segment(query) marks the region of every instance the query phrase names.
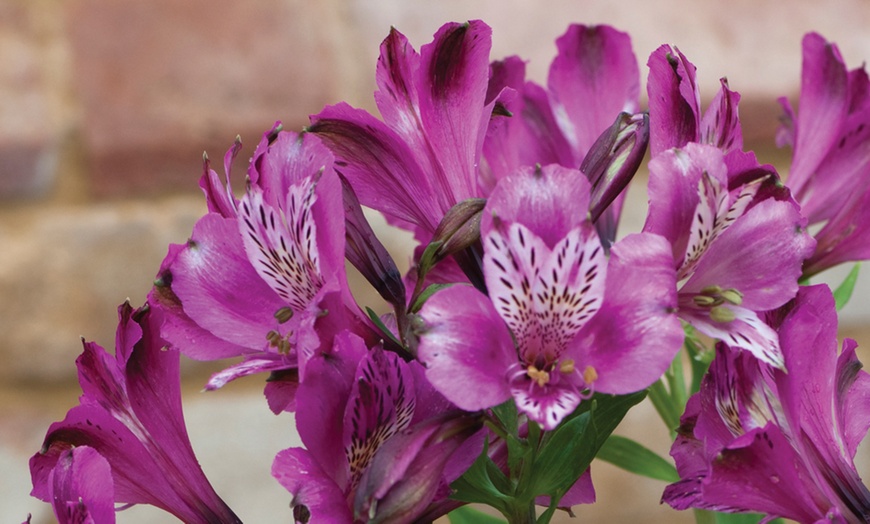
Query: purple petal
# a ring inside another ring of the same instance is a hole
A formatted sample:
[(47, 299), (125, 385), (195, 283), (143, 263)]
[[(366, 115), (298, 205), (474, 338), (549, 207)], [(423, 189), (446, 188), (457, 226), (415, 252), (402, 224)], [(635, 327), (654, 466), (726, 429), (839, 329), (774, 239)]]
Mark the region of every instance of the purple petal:
[(598, 376), (592, 387), (597, 391), (614, 394), (625, 394), (643, 389), (661, 376), (681, 346), (684, 333), (676, 315), (677, 305), (675, 275), (669, 246), (664, 238), (650, 234), (633, 234), (614, 244), (607, 270), (607, 278), (603, 305), (596, 315), (580, 332), (565, 353), (575, 360), (579, 368), (593, 367)]
[(225, 153), (224, 162), (226, 180), (225, 184), (221, 182), (217, 173), (211, 169), (208, 157), (204, 155), (203, 174), (200, 180), (200, 185), (205, 195), (209, 212), (217, 213), (226, 218), (232, 218), (237, 215), (236, 206), (237, 201), (234, 197), (230, 181), (231, 164), (240, 150), (242, 145), (240, 140), (237, 136), (236, 143)]
[(845, 448), (846, 454), (850, 459), (855, 457), (858, 446), (866, 435), (870, 424), (870, 375), (866, 372), (861, 370), (862, 364), (858, 361), (855, 351), (857, 344), (852, 339), (845, 339), (843, 343), (843, 350), (838, 359), (837, 368), (836, 399), (837, 419)]
[(601, 133), (611, 125), (620, 112), (634, 113), (638, 111), (639, 83), (639, 70), (628, 35), (607, 26), (585, 26), (573, 24), (564, 35), (557, 39), (558, 54), (550, 68), (548, 82), (555, 114), (562, 130), (575, 152), (574, 166), (578, 166), (589, 149)]
[(355, 488), (365, 470), (369, 465), (374, 455), (387, 439), (408, 427), (413, 417), (416, 401), (412, 374), (407, 364), (394, 353), (389, 353), (379, 348), (373, 348), (359, 363), (344, 414), (344, 449), (347, 454), (351, 477), (351, 487)]
[(299, 448), (290, 448), (277, 453), (272, 466), (272, 475), (292, 496), (290, 505), (293, 511), (294, 522), (328, 522), (338, 524), (349, 524), (353, 522), (351, 511), (341, 489), (329, 478), (306, 450)]
[(60, 456), (54, 468), (49, 475), (49, 494), (55, 514), (60, 524), (115, 523), (113, 483), (109, 463), (93, 448), (83, 446), (64, 451)]
[(740, 151), (743, 147), (742, 131), (738, 115), (738, 103), (740, 99), (739, 93), (730, 90), (726, 78), (720, 79), (721, 89), (713, 99), (700, 122), (699, 137), (699, 142), (713, 145), (726, 153), (733, 150)]
[(760, 360), (776, 368), (785, 369), (784, 359), (777, 334), (773, 329), (762, 321), (756, 312), (746, 308), (729, 304), (720, 306), (730, 311), (734, 318), (727, 321), (717, 321), (711, 317), (710, 309), (705, 309), (694, 305), (691, 295), (680, 293), (681, 307), (679, 313), (680, 317), (687, 321), (704, 334), (723, 341), (731, 347), (747, 350)]
[(748, 212), (737, 219), (713, 241), (700, 259), (692, 276), (682, 288), (681, 293), (697, 292), (708, 286), (717, 285), (724, 289), (735, 289), (743, 294), (741, 306), (757, 311), (770, 310), (783, 304), (795, 295), (803, 261), (812, 253), (814, 242), (806, 233), (804, 220), (794, 205), (790, 202), (767, 199), (750, 208)]
[(321, 137), (335, 154), (339, 163), (339, 171), (349, 180), (362, 204), (381, 211), (406, 223), (415, 224), (429, 232), (434, 231), (443, 214), (449, 207), (441, 209), (428, 171), (418, 164), (408, 144), (394, 131), (365, 111), (352, 108), (345, 103), (327, 107), (320, 113), (312, 117), (308, 131)]
[(239, 378), (259, 373), (285, 370), (297, 367), (297, 360), (295, 355), (290, 355), (275, 353), (258, 353), (258, 354), (247, 356), (240, 362), (232, 365), (212, 375), (204, 388), (209, 391), (220, 389), (228, 383)]
[(782, 516), (804, 522), (815, 522), (823, 518), (826, 512), (816, 505), (821, 497), (820, 493), (804, 480), (810, 475), (794, 452), (787, 439), (775, 425), (771, 425), (766, 428), (753, 430), (721, 452), (721, 458), (711, 464), (709, 473), (704, 476), (689, 478), (667, 487), (662, 500), (676, 509), (698, 508), (729, 512), (742, 512), (755, 511), (777, 516)]
[(816, 249), (804, 266), (804, 275), (809, 276), (814, 275), (844, 262), (866, 260), (870, 259), (870, 189), (864, 193), (852, 194), (844, 205), (837, 206), (835, 214), (816, 235)]
[(573, 412), (582, 399), (576, 386), (566, 381), (557, 385), (540, 386), (535, 382), (525, 377), (512, 384), (511, 392), (518, 410), (542, 426), (544, 430), (550, 431), (556, 428), (562, 420)]
[(649, 100), (649, 109), (651, 126), (650, 137), (650, 151), (652, 158), (669, 149), (683, 147), (688, 143), (698, 141), (700, 129), (700, 95), (695, 79), (696, 68), (679, 50), (668, 45), (663, 45), (653, 52), (648, 61), (650, 70), (647, 87)]
[(644, 231), (658, 234), (666, 237), (673, 246), (672, 251), (676, 267), (683, 267), (690, 245), (690, 239), (698, 208), (701, 203), (699, 189), (702, 177), (705, 173), (710, 179), (718, 182), (719, 186), (727, 186), (727, 174), (722, 152), (713, 147), (690, 144), (683, 150), (669, 150), (653, 158), (649, 163), (650, 177), (648, 186), (649, 202), (649, 209)]
[(462, 200), (478, 196), (477, 175), (476, 171), (491, 111), (486, 111), (484, 107), (488, 81), (491, 29), (481, 21), (475, 20), (463, 24), (449, 23), (441, 27), (435, 35), (433, 42), (420, 48), (421, 64), (418, 74), (420, 114), (431, 148), (431, 155), (437, 155), (434, 163), (440, 168), (433, 173), (438, 194), (444, 194), (448, 204), (443, 210)]
[(468, 286), (458, 284), (437, 293), (425, 303), (420, 314), (426, 325), (419, 339), (418, 358), (427, 368), (426, 377), (446, 398), (462, 409), (474, 411), (498, 405), (511, 397), (506, 373), (518, 360), (510, 333), (486, 296)]
[(331, 352), (318, 354), (309, 361), (306, 370), (306, 379), (300, 386), (297, 392), (296, 426), (302, 440), (309, 452), (326, 474), (342, 487), (348, 483), (348, 466), (344, 443), (344, 418), (358, 364), (368, 351), (362, 340), (349, 333), (336, 335)]
[[(591, 476), (591, 469), (587, 469), (580, 477), (562, 497), (558, 504), (560, 508), (569, 508), (572, 506), (583, 504), (593, 504), (596, 500), (596, 495)], [(535, 499), (535, 503), (540, 506), (550, 506), (550, 497), (546, 496), (540, 496)]]
[(809, 33), (804, 38), (802, 44), (803, 55), (800, 106), (796, 122), (794, 155), (788, 183), (799, 201), (805, 201), (804, 192), (808, 190), (814, 172), (839, 136), (840, 127), (846, 115), (848, 100), (848, 79), (845, 65), (836, 46), (827, 42), (817, 33)]
[(272, 331), (281, 331), (274, 314), (287, 305), (258, 275), (245, 255), (236, 220), (225, 219), (215, 214), (209, 214), (200, 219), (194, 227), (192, 236), (185, 249), (179, 253), (171, 267), (171, 288), (180, 301), (185, 313), (198, 325), (221, 339), (237, 345), (236, 351), (231, 353), (216, 352), (216, 349), (230, 350), (229, 346), (215, 348), (199, 343), (197, 339), (168, 340), (192, 358), (207, 360), (219, 359), (265, 349), (268, 344), (267, 334)]
[(490, 196), (481, 221), (481, 236), (485, 237), (493, 227), (494, 216), (506, 223), (520, 222), (541, 239), (551, 248), (577, 226), (587, 220), (589, 201), (590, 184), (586, 178), (579, 170), (554, 165), (539, 168), (525, 167), (518, 173), (501, 181)]

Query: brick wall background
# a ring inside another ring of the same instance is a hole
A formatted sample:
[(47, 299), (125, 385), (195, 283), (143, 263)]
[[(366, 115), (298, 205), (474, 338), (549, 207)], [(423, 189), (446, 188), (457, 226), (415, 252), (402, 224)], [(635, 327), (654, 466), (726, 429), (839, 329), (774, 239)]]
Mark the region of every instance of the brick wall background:
[[(149, 0), (0, 0), (0, 335), (0, 481), (0, 513), (19, 520), (34, 512), (34, 522), (51, 521), (45, 507), (26, 496), (30, 486), (25, 459), (37, 449), (46, 428), (75, 403), (74, 364), (81, 336), (108, 344), (113, 340), (116, 305), (128, 297), (141, 304), (168, 243), (185, 241), (194, 221), (205, 211), (197, 184), (203, 149), (218, 160), (239, 133), (250, 149), (276, 119), (295, 130), (324, 105), (342, 100), (372, 110), (374, 66), (379, 42), (394, 25), (419, 48), (444, 21), (482, 18), (494, 28), (493, 59), (516, 53), (529, 60), (530, 76), (542, 82), (555, 49), (553, 42), (570, 22), (608, 23), (631, 33), (643, 75), (645, 59), (660, 43), (675, 43), (697, 66), (703, 96), (709, 98), (724, 75), (743, 96), (741, 112), (748, 147), (786, 170), (787, 155), (772, 148), (780, 94), (796, 98), (800, 67), (800, 37), (812, 29), (835, 41), (852, 68), (870, 57), (870, 0), (842, 0), (837, 2), (749, 0), (681, 2), (677, 0), (608, 2), (604, 1), (450, 0), (423, 2), (400, 0)], [(220, 491), (247, 521), (271, 521), (286, 504), (266, 472), (276, 450), (292, 445), (292, 419), (271, 419), (260, 399), (256, 379), (213, 397), (190, 395), (193, 442)], [(646, 520), (658, 510), (661, 523), (690, 518), (657, 506), (661, 484), (629, 481), (606, 468), (598, 485), (601, 504), (578, 512), (588, 522)], [(870, 345), (867, 332), (869, 279), (865, 275), (854, 302), (844, 316), (844, 331)], [(232, 445), (257, 439), (258, 459), (232, 451), (213, 438), (216, 417), (229, 418), (242, 433)], [(188, 364), (192, 392), (213, 367)], [(629, 430), (656, 424), (653, 415), (640, 411)], [(634, 188), (634, 200), (642, 209), (645, 190)], [(258, 480), (246, 480), (256, 462)], [(144, 511), (143, 523), (161, 517)], [(137, 509), (120, 519), (135, 522)], [(667, 441), (660, 439), (657, 450), (667, 450)]]

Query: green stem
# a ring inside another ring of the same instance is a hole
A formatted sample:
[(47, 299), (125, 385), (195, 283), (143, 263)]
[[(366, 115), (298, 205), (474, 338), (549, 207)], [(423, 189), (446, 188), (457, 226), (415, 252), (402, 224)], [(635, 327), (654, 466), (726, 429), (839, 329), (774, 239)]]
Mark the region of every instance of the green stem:
[(675, 436), (675, 432), (679, 425), (680, 414), (677, 410), (682, 410), (682, 405), (679, 409), (674, 407), (671, 397), (666, 388), (663, 382), (660, 380), (650, 386), (648, 396), (662, 420), (668, 428), (673, 438)]
[(715, 524), (716, 522), (715, 513), (710, 511), (705, 510), (693, 509), (696, 524)]

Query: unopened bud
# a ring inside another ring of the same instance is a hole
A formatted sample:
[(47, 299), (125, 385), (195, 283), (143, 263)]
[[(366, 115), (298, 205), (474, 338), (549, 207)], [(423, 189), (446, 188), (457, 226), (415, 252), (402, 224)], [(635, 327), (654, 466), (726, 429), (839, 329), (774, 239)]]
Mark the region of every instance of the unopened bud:
[(627, 113), (620, 113), (612, 126), (603, 132), (589, 150), (579, 169), (587, 176), (592, 186), (589, 212), (594, 223), (626, 187), (640, 166), (649, 141), (649, 116), (645, 113), (631, 115)]

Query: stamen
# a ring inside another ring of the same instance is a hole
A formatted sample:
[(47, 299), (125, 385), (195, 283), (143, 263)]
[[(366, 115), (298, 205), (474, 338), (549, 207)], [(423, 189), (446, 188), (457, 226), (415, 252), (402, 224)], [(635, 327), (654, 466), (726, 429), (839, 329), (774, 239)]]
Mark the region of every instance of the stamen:
[(294, 312), (290, 307), (282, 307), (275, 312), (274, 316), (281, 324), (285, 323), (290, 320), (293, 316)]
[(710, 311), (710, 317), (713, 321), (723, 323), (727, 323), (733, 321), (736, 317), (735, 313), (731, 310), (724, 307), (719, 306), (713, 307)]
[(575, 370), (575, 361), (571, 359), (567, 359), (560, 363), (559, 369), (561, 373), (566, 374), (572, 374)]
[(539, 387), (542, 387), (547, 384), (550, 380), (550, 376), (548, 372), (537, 369), (534, 365), (530, 365), (527, 369), (527, 374), (532, 380), (536, 381)]
[(598, 374), (594, 367), (587, 365), (583, 372), (583, 379), (587, 386), (588, 386), (595, 382), (598, 378)]
[(721, 297), (726, 301), (734, 305), (741, 305), (743, 296), (744, 295), (737, 290), (732, 288), (721, 292)]

